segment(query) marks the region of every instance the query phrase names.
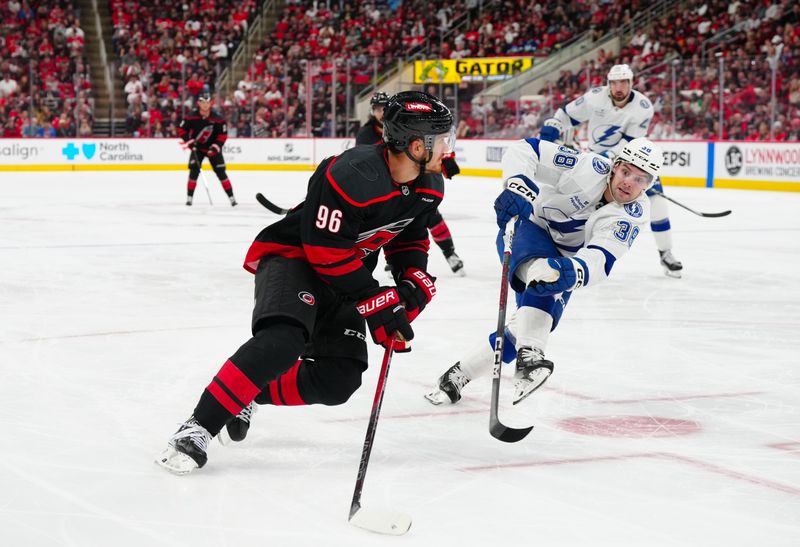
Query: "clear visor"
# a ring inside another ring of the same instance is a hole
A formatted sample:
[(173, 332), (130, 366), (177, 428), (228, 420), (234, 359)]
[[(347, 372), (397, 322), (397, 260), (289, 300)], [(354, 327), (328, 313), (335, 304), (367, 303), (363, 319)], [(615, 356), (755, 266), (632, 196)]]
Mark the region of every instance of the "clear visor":
[(452, 153), (455, 149), (456, 135), (456, 131), (455, 126), (451, 126), (449, 132), (437, 135), (434, 142), (434, 149), (442, 149), (444, 153)]
[(653, 176), (629, 164), (622, 162), (619, 167), (618, 171), (621, 177), (630, 181), (645, 189), (649, 187), (653, 180)]

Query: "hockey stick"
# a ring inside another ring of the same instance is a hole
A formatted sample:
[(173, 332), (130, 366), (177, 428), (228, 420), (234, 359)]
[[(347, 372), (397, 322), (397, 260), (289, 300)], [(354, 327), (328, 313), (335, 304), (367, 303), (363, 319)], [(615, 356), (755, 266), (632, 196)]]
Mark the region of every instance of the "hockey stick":
[(373, 444), (387, 379), (391, 360), (394, 350), (396, 338), (392, 336), (385, 351), (379, 376), (363, 448), (348, 520), (353, 525), (377, 533), (392, 535), (401, 535), (406, 533), (411, 525), (411, 517), (402, 513), (389, 512), (372, 509), (366, 509), (361, 506), (361, 495), (365, 479), (368, 464)]
[(194, 157), (195, 161), (198, 163), (198, 167), (201, 179), (207, 195), (210, 205), (214, 206), (213, 205), (207, 180), (202, 170), (202, 165), (197, 155), (195, 150), (192, 149), (191, 153)]
[(506, 225), (504, 236), (504, 249), (502, 267), (499, 309), (494, 354), (494, 359), (490, 415), (490, 432), (492, 436), (501, 441), (511, 443), (520, 441), (528, 435), (534, 426), (521, 429), (511, 428), (501, 423), (498, 418), (499, 392), (501, 373), (502, 356), (503, 352), (506, 311), (508, 292), (509, 267), (514, 231), (514, 224), (517, 220), (515, 216)]
[(256, 194), (256, 199), (258, 203), (272, 212), (276, 214), (284, 215), (288, 213), (290, 209), (285, 209), (278, 206), (266, 198), (261, 192)]
[(685, 209), (692, 213), (702, 217), (709, 218), (714, 218), (723, 217), (731, 214), (732, 210), (727, 210), (715, 213), (708, 213), (696, 211), (676, 200), (657, 190), (652, 190), (653, 193), (662, 197), (684, 209)]

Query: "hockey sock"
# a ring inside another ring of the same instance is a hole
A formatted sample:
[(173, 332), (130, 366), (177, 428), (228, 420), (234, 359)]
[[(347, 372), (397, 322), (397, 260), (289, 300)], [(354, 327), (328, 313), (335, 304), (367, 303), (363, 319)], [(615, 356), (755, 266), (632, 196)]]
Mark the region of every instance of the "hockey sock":
[[(486, 341), (482, 341), (480, 345), (476, 345), (467, 355), (459, 360), (461, 369), (471, 381), (472, 380), (485, 375), (489, 373), (492, 367), (493, 361), (493, 350), (491, 346), (486, 343)], [(508, 340), (506, 340), (506, 347), (510, 345), (513, 349), (513, 344), (508, 344)], [(494, 332), (491, 337), (494, 338)]]
[(446, 257), (452, 255), (455, 251), (451, 233), (443, 218), (440, 222), (430, 228), (430, 232), (434, 241), (440, 248)]
[(192, 197), (194, 193), (197, 185), (197, 181), (195, 180), (189, 179), (187, 185), (187, 195)]
[(233, 194), (232, 185), (228, 178), (223, 180), (221, 180), (221, 183), (222, 187), (226, 193), (229, 197), (234, 195)]
[(668, 215), (669, 213), (667, 200), (660, 196), (656, 195), (650, 197), (651, 211), (651, 229), (659, 251), (665, 251), (672, 249), (672, 240), (671, 227)]
[(354, 359), (326, 357), (319, 360), (309, 359), (299, 360), (286, 372), (271, 382), (256, 398), (257, 404), (270, 404), (278, 406), (296, 406), (318, 404), (330, 406), (342, 404), (360, 387), (362, 373), (366, 368), (366, 364)]
[(550, 334), (553, 322), (553, 318), (546, 312), (537, 308), (524, 306), (518, 309), (516, 313), (516, 333), (517, 347), (527, 346), (528, 347), (534, 347), (544, 351)]
[(217, 434), (226, 423), (254, 399), (266, 384), (290, 368), (302, 351), (305, 343), (305, 330), (298, 325), (286, 324), (272, 324), (261, 329), (236, 352), (222, 367), (203, 392), (193, 414), (197, 421), (213, 435)]

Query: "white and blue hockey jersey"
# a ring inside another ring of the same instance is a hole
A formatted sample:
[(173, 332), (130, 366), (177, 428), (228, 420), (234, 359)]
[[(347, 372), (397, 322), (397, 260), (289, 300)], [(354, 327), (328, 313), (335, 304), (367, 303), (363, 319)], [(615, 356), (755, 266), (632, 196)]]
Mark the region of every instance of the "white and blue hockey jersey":
[(615, 262), (626, 253), (644, 225), (649, 222), (650, 204), (644, 192), (635, 200), (624, 205), (613, 201), (607, 204), (603, 199), (612, 165), (609, 160), (594, 153), (579, 153), (570, 148), (534, 138), (518, 141), (508, 148), (502, 159), (504, 188), (511, 183), (524, 184), (536, 194), (530, 221), (548, 231), (556, 247), (563, 256), (581, 258), (588, 268), (586, 285), (594, 285), (607, 278)]
[[(609, 94), (609, 86), (600, 86), (593, 89), (556, 111), (554, 117), (561, 121), (565, 128), (573, 129), (588, 120), (588, 131), (589, 149), (593, 152), (601, 154), (611, 151), (614, 156), (618, 155), (624, 145), (635, 138), (646, 136), (654, 111), (652, 104), (642, 93), (632, 89), (628, 102), (621, 108), (615, 106)], [(569, 142), (571, 134), (571, 129), (565, 137)]]

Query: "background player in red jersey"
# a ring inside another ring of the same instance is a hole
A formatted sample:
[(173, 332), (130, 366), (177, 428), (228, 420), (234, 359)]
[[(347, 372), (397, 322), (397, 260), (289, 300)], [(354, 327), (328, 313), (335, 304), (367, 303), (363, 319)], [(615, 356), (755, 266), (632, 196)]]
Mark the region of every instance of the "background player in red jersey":
[[(453, 118), (448, 108), (431, 94), (408, 91), (393, 96), (386, 107), (384, 145), (356, 147), (323, 161), (311, 177), (305, 200), (282, 219), (261, 230), (246, 255), (244, 267), (255, 275), (255, 302), (251, 325), (252, 335), (223, 365), (205, 389), (190, 418), (175, 433), (156, 462), (171, 472), (183, 475), (206, 464), (208, 441), (260, 394), (275, 405), (342, 404), (355, 392), (367, 367), (366, 326), (374, 343), (386, 345), (396, 333), (401, 340), (413, 339), (412, 322), (436, 294), (435, 279), (426, 272), (429, 246), (426, 221), (443, 199), (442, 159), (454, 146)], [(381, 247), (393, 269), (399, 272), (397, 286), (383, 286), (372, 276)], [(283, 374), (278, 384), (269, 384)]]
[(232, 185), (227, 175), (222, 149), (227, 139), (227, 130), (226, 123), (220, 114), (212, 110), (211, 101), (211, 92), (209, 86), (204, 86), (198, 95), (197, 100), (198, 108), (189, 113), (181, 122), (178, 131), (180, 137), (191, 152), (188, 165), (189, 171), (189, 179), (187, 185), (187, 195), (186, 206), (192, 206), (193, 196), (204, 158), (208, 157), (214, 171), (228, 197), (232, 206), (238, 205), (233, 193)]

